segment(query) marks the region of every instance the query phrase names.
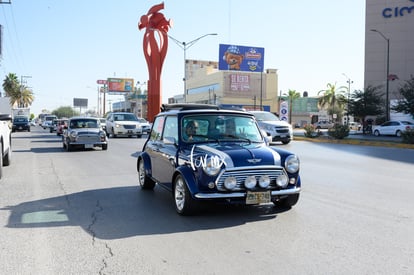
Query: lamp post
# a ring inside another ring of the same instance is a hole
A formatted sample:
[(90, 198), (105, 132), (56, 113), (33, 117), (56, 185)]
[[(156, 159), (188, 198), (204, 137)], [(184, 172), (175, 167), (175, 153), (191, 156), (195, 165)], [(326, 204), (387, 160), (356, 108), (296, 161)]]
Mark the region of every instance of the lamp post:
[(186, 53), (187, 49), (191, 47), (193, 45), (198, 41), (203, 38), (207, 36), (213, 35), (217, 35), (217, 33), (210, 33), (201, 36), (189, 42), (182, 42), (169, 35), (167, 36), (171, 39), (182, 49), (183, 49), (184, 55), (184, 79), (183, 77), (184, 85), (184, 102), (186, 102), (186, 96), (187, 92), (186, 83), (187, 79), (186, 70)]
[(350, 95), (350, 86), (352, 82), (353, 84), (353, 82), (344, 72), (343, 74), (347, 79), (348, 86), (347, 101), (347, 123), (345, 124), (349, 125), (349, 111)]
[(371, 31), (376, 32), (379, 34), (386, 40), (387, 44), (387, 51), (386, 70), (386, 121), (388, 121), (390, 120), (389, 103), (389, 57), (390, 43), (390, 39), (385, 36), (382, 32), (375, 29), (371, 29)]

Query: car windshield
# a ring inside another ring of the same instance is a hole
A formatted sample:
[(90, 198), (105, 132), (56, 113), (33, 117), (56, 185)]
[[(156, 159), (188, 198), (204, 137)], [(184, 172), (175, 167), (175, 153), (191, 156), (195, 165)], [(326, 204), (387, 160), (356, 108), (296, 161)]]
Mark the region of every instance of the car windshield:
[(114, 114), (114, 120), (117, 121), (137, 121), (137, 119), (135, 115), (133, 114)]
[(274, 114), (270, 112), (255, 112), (254, 115), (258, 121), (280, 121), (280, 119)]
[(96, 119), (75, 119), (70, 121), (70, 128), (97, 128), (99, 127)]
[(25, 117), (16, 117), (14, 120), (14, 122), (28, 122), (28, 119)]
[(209, 115), (199, 115), (189, 115), (182, 118), (181, 129), (182, 139), (187, 142), (200, 142), (204, 141), (209, 142), (214, 141), (237, 140), (252, 142), (262, 142), (262, 137), (259, 129), (253, 118), (248, 116), (240, 116), (232, 114), (225, 115), (221, 114)]

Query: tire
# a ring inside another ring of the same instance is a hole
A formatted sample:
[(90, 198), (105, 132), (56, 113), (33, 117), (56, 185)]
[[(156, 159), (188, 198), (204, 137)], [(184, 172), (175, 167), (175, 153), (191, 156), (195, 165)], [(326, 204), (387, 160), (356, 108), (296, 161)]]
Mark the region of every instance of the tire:
[(189, 190), (185, 181), (181, 175), (179, 175), (175, 178), (173, 192), (175, 207), (178, 214), (185, 216), (194, 214), (196, 211), (197, 205), (196, 201), (192, 198)]
[(72, 147), (69, 142), (66, 146), (66, 151), (68, 152), (72, 151)]
[(10, 145), (8, 152), (3, 156), (2, 154), (2, 166), (9, 166), (11, 163), (11, 155), (12, 153), (11, 142), (10, 140), (10, 144), (9, 147)]
[(396, 135), (397, 137), (401, 137), (402, 133), (400, 130), (397, 130)]
[(290, 208), (295, 205), (298, 201), (300, 196), (299, 195), (301, 194), (292, 194), (294, 195), (289, 195), (289, 196), (278, 201), (275, 201), (273, 202), (275, 206), (280, 206), (288, 208)]
[(138, 162), (138, 180), (139, 184), (141, 187), (141, 189), (150, 190), (154, 189), (155, 185), (155, 183), (147, 174), (145, 170), (144, 164), (144, 160), (143, 159), (139, 159)]
[(3, 174), (3, 145), (0, 141), (0, 179), (2, 178)]
[(377, 130), (375, 130), (374, 133), (375, 136), (380, 136), (380, 132)]
[(107, 144), (103, 144), (102, 146), (102, 150), (107, 150), (108, 146)]

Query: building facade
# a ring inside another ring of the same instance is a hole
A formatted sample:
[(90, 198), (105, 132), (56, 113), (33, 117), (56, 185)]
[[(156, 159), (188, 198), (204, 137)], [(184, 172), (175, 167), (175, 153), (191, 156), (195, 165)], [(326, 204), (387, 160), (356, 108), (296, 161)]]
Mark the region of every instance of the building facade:
[(412, 77), (414, 76), (414, 0), (366, 0), (365, 48), (365, 80), (364, 87), (373, 86), (380, 86), (385, 100), (388, 98), (388, 104), (393, 101), (400, 98), (399, 91), (399, 87)]

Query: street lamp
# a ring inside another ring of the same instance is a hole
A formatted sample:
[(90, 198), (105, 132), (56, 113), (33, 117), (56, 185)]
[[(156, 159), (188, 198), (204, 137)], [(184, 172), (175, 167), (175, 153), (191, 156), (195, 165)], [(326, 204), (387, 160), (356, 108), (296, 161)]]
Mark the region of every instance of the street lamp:
[(351, 83), (353, 83), (349, 77), (344, 73), (343, 74), (347, 79), (348, 86), (347, 103), (347, 123), (345, 124), (349, 125), (349, 111), (350, 95), (350, 87)]
[(217, 35), (217, 33), (210, 33), (199, 37), (189, 42), (182, 42), (169, 35), (167, 36), (171, 39), (182, 49), (183, 49), (184, 55), (184, 79), (183, 77), (184, 85), (184, 102), (186, 102), (186, 95), (187, 91), (186, 84), (187, 77), (186, 72), (186, 50), (196, 43), (198, 41), (203, 38), (207, 36), (213, 35)]
[(386, 40), (387, 44), (387, 51), (386, 70), (386, 121), (388, 121), (390, 120), (389, 103), (389, 55), (390, 43), (390, 39), (386, 37), (383, 33), (375, 29), (371, 29), (372, 32), (376, 32), (379, 34)]

